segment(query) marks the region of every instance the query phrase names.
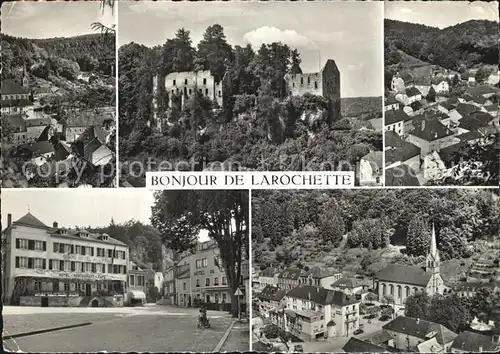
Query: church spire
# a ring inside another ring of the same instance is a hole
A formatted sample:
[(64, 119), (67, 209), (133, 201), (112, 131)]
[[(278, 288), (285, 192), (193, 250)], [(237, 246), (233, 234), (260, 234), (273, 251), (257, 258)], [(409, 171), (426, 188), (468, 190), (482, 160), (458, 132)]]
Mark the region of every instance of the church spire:
[(437, 253), (437, 246), (435, 232), (435, 227), (433, 222), (432, 229), (431, 242), (430, 249), (430, 253), (434, 258)]

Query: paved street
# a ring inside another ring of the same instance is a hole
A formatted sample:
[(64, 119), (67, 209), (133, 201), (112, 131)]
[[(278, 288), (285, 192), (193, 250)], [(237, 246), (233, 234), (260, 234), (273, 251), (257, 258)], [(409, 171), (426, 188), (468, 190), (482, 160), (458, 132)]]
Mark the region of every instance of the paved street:
[(245, 350), (246, 351), (250, 350), (249, 339), (249, 326), (248, 322), (236, 322), (224, 345), (220, 349), (221, 352), (233, 352)]
[[(134, 308), (36, 308), (8, 307), (4, 308), (4, 335), (10, 335), (80, 323), (91, 322), (91, 325), (41, 334), (20, 337), (4, 341), (5, 348), (11, 351), (38, 352), (66, 352), (123, 351), (127, 352), (154, 351), (162, 352), (179, 351), (209, 352), (214, 350), (233, 320), (226, 312), (207, 311), (213, 328), (197, 329), (198, 310), (179, 308), (168, 306), (148, 306)], [(236, 326), (223, 346), (229, 351), (239, 350), (243, 351), (248, 350), (248, 325), (246, 331), (246, 343), (243, 339), (242, 328)]]

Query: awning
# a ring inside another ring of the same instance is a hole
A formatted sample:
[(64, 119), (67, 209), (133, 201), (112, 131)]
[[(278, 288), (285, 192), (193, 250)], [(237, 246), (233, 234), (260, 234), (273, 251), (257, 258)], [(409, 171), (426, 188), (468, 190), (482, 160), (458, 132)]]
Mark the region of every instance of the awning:
[(144, 292), (143, 291), (135, 290), (133, 291), (129, 291), (129, 296), (133, 299), (141, 300), (142, 299), (146, 299), (146, 296)]

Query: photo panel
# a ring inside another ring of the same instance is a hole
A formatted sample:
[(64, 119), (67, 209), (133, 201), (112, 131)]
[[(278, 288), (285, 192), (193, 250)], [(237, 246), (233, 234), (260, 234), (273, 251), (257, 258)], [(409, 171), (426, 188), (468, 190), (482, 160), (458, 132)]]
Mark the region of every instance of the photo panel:
[(118, 11), (120, 30), (118, 36), (119, 47), (120, 153), (120, 187), (136, 187), (145, 186), (145, 173), (151, 171), (199, 171), (212, 170), (235, 171), (353, 171), (356, 175), (356, 185), (382, 186), (382, 32), (383, 4), (379, 2), (252, 2), (121, 2)]
[(4, 2), (1, 13), (2, 31), (1, 37), (2, 57), (1, 109), (2, 113), (2, 188), (90, 187), (112, 187), (116, 185), (116, 29), (116, 15), (112, 2)]
[[(69, 189), (57, 190), (31, 189), (2, 191), (2, 258), (3, 346), (10, 352), (242, 352), (250, 350), (249, 316), (247, 308), (250, 302), (249, 261), (249, 191), (149, 191), (145, 189), (110, 189)], [(77, 201), (77, 207), (68, 208), (68, 201)]]
[(385, 134), (385, 186), (498, 186), (499, 162), (498, 135), (500, 130), (498, 110), (500, 98), (499, 75), (499, 13), (498, 2), (485, 2), (481, 1), (402, 2), (385, 2), (384, 38)]
[(428, 352), (495, 351), (499, 349), (500, 305), (500, 245), (498, 217), (500, 213), (499, 192), (494, 189), (408, 189), (393, 189), (309, 190), (269, 190), (252, 192), (252, 345), (253, 351), (274, 352)]

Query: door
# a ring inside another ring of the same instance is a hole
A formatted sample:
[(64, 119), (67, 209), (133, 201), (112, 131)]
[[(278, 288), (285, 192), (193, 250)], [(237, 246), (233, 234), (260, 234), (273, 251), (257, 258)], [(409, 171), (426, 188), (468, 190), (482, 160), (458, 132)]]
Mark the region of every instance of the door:
[(91, 296), (91, 284), (85, 284), (86, 289), (85, 292), (86, 296)]
[(41, 300), (41, 307), (49, 307), (49, 298), (47, 297), (42, 297)]

